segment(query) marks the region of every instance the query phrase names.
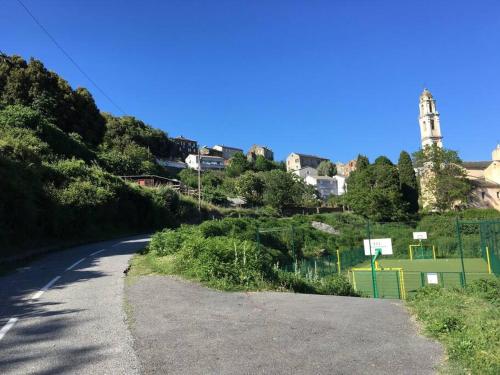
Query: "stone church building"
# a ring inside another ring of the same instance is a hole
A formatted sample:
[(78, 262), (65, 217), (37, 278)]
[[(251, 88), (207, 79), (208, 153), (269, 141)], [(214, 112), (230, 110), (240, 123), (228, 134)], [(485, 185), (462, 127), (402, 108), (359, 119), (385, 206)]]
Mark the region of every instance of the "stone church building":
[[(468, 202), (468, 206), (478, 208), (494, 208), (500, 211), (500, 144), (492, 151), (492, 161), (467, 161), (463, 163), (468, 178), (474, 187)], [(443, 146), (439, 115), (436, 106), (436, 102), (429, 90), (425, 89), (420, 96), (419, 105), (419, 121), (421, 137), (421, 147), (423, 148), (428, 145), (437, 144), (438, 148)], [(425, 184), (425, 173), (420, 173), (421, 194), (424, 206), (424, 208), (433, 197), (426, 191)]]

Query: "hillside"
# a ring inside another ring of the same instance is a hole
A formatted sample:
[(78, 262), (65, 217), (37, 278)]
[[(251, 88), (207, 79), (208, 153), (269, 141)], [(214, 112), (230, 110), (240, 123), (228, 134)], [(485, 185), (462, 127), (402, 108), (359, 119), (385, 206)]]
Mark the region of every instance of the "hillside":
[(130, 116), (118, 117), (99, 111), (89, 91), (84, 88), (73, 89), (61, 76), (47, 70), (40, 61), (32, 59), (28, 62), (17, 56), (0, 56), (0, 189), (2, 196), (0, 203), (0, 257), (16, 254), (16, 249), (70, 240), (99, 238), (125, 233), (148, 231), (198, 217), (194, 203), (168, 190), (139, 188), (123, 181), (115, 175), (147, 173), (164, 174), (164, 170), (156, 164), (155, 157), (170, 157), (173, 147), (166, 133)]

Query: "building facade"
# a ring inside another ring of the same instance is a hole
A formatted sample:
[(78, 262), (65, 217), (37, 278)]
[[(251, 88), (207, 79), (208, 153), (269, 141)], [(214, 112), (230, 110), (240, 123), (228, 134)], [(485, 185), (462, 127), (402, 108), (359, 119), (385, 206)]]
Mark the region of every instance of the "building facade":
[(199, 153), (202, 155), (209, 156), (214, 156), (223, 157), (223, 155), (222, 151), (216, 150), (216, 149), (205, 146), (199, 149)]
[(306, 167), (304, 168), (292, 171), (292, 173), (298, 176), (303, 179), (304, 179), (308, 176), (318, 176), (318, 173), (316, 169), (311, 167)]
[(233, 157), (234, 155), (235, 154), (239, 152), (243, 153), (243, 150), (239, 148), (221, 145), (216, 145), (212, 147), (214, 149), (221, 152), (223, 157), (226, 161)]
[(327, 176), (315, 176), (309, 175), (304, 178), (304, 182), (309, 185), (314, 186), (318, 193), (321, 199), (325, 200), (332, 195), (341, 195), (345, 193), (345, 178), (340, 176), (335, 176), (331, 177)]
[[(185, 159), (188, 168), (198, 170), (199, 167), (202, 171), (209, 170), (221, 170), (225, 168), (224, 161), (223, 157), (216, 156), (212, 156), (204, 155), (198, 156), (198, 154), (191, 154)], [(198, 162), (201, 158), (201, 163)]]
[(341, 175), (347, 177), (354, 171), (356, 170), (357, 159), (353, 159), (346, 163), (342, 163), (340, 162), (336, 163), (337, 173), (339, 175)]
[(494, 208), (500, 211), (500, 144), (492, 151), (492, 161), (487, 161), (465, 162), (463, 164), (467, 174), (467, 178), (471, 181), (473, 188), (469, 201), (469, 206), (479, 208)]
[(291, 153), (286, 160), (286, 167), (287, 171), (292, 171), (299, 170), (306, 167), (311, 167), (316, 169), (322, 161), (327, 161), (328, 159), (312, 155), (301, 154), (297, 153)]
[(247, 157), (249, 161), (255, 161), (255, 160), (259, 155), (264, 157), (266, 159), (272, 161), (274, 160), (274, 155), (272, 150), (264, 146), (254, 145), (250, 148), (250, 149), (247, 154)]
[(182, 136), (176, 137), (171, 139), (174, 145), (175, 156), (183, 161), (189, 154), (194, 154), (198, 153), (198, 146), (197, 141), (191, 140), (186, 138)]

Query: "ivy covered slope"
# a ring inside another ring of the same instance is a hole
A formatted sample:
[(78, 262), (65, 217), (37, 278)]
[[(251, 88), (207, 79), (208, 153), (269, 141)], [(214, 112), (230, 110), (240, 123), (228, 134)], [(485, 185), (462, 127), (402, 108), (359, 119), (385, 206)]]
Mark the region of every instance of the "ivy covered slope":
[(194, 204), (171, 191), (140, 188), (126, 183), (116, 176), (121, 174), (162, 173), (154, 157), (168, 157), (172, 149), (167, 135), (132, 117), (117, 117), (100, 113), (90, 93), (84, 88), (72, 89), (67, 82), (55, 73), (49, 71), (37, 60), (24, 61), (21, 57), (0, 57), (0, 258), (15, 255), (23, 248), (46, 245), (50, 243), (107, 237), (112, 235), (144, 231), (175, 224), (197, 216)]

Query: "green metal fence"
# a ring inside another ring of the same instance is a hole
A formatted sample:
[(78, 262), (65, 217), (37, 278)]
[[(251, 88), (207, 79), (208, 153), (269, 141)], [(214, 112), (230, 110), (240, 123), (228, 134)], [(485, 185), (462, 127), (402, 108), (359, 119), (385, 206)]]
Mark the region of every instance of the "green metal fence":
[[(279, 253), (279, 260), (275, 267), (285, 271), (316, 279), (339, 273), (347, 273), (356, 290), (364, 294), (384, 298), (406, 298), (425, 285), (434, 284), (443, 287), (462, 287), (479, 278), (500, 276), (500, 221), (466, 221), (453, 218), (445, 219), (439, 216), (434, 224), (432, 218), (426, 222), (384, 223), (359, 222), (351, 225), (340, 223), (331, 234), (312, 228), (310, 223), (283, 227), (259, 228), (256, 235), (258, 244), (272, 252)], [(382, 239), (390, 238), (392, 242), (393, 255), (381, 255), (372, 267), (371, 257), (365, 255), (363, 247), (363, 239)], [(427, 240), (414, 240), (413, 232), (426, 231)]]
[(282, 256), (276, 267), (287, 272), (293, 272), (309, 278), (320, 278), (339, 273), (347, 270), (356, 265), (366, 261), (370, 258), (365, 256), (363, 248), (349, 248), (350, 243), (356, 243), (360, 244), (360, 240), (345, 243), (344, 246), (339, 246), (337, 235), (328, 233), (322, 232), (313, 228), (309, 225), (303, 225), (301, 226), (291, 226), (283, 227), (261, 228), (257, 230), (256, 237), (259, 246), (265, 247), (270, 251), (274, 251), (278, 250), (281, 254), (287, 254), (287, 256)]

